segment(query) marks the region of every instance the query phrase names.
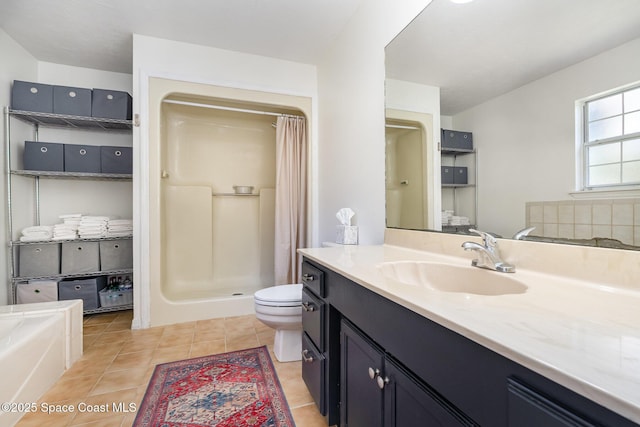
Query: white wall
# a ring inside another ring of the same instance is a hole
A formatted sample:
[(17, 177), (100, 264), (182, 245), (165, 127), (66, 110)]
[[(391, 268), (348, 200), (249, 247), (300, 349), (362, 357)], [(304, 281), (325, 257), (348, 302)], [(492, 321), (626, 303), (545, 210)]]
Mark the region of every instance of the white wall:
[[(0, 66), (0, 105), (5, 106), (10, 106), (10, 91), (12, 80), (23, 80), (32, 81), (37, 79), (37, 63), (36, 59), (20, 46), (0, 28), (0, 52), (2, 52), (2, 66)], [(0, 231), (0, 241), (3, 243), (0, 246), (0, 259), (4, 260), (0, 264), (0, 305), (4, 305), (8, 303), (9, 291), (9, 286), (7, 266), (7, 255), (5, 242), (9, 240), (6, 235), (7, 227), (3, 226)], [(0, 212), (1, 223), (6, 224), (7, 219), (6, 215), (6, 202), (2, 204), (5, 206)], [(2, 173), (0, 180), (3, 190), (3, 197), (6, 193), (6, 174)], [(0, 129), (2, 132), (3, 146), (4, 148), (5, 123), (3, 118), (0, 124)], [(3, 148), (1, 156), (3, 166), (5, 163), (5, 150)]]
[(399, 3), (392, 0), (366, 0), (361, 6), (344, 30), (337, 38), (318, 66), (319, 122), (320, 135), (318, 156), (319, 166), (318, 184), (319, 198), (318, 208), (320, 241), (335, 241), (336, 212), (342, 207), (351, 207), (356, 213), (355, 222), (359, 227), (359, 244), (378, 244), (383, 242), (385, 225), (385, 163), (384, 112), (385, 108), (384, 89), (385, 82), (384, 47), (431, 1), (427, 0), (415, 0)]
[(472, 131), (475, 145), (478, 150), (478, 170), (479, 228), (509, 237), (525, 225), (525, 201), (546, 201), (571, 199), (569, 192), (575, 190), (575, 101), (640, 80), (640, 38), (543, 78), (452, 117), (454, 129)]

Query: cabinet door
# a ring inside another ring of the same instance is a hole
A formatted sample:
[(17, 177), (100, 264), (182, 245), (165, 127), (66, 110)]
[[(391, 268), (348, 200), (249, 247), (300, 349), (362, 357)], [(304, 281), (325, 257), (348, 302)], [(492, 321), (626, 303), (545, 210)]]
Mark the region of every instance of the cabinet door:
[(375, 346), (371, 341), (365, 338), (347, 322), (343, 320), (341, 326), (341, 427), (382, 427), (383, 415), (383, 393), (377, 384), (377, 375), (383, 374), (384, 357), (382, 351)]
[(508, 426), (513, 427), (595, 427), (593, 424), (574, 413), (554, 402), (525, 385), (512, 379), (508, 379)]
[(461, 426), (476, 426), (473, 422), (453, 407), (436, 393), (428, 388), (404, 369), (388, 358), (385, 362), (386, 383), (385, 388), (385, 427), (438, 427)]

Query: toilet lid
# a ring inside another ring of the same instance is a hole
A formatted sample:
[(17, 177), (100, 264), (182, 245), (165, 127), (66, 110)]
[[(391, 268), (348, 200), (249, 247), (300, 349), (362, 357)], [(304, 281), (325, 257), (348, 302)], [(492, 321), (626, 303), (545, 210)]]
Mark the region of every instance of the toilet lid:
[(301, 304), (302, 294), (302, 284), (293, 284), (289, 285), (281, 285), (265, 288), (255, 292), (254, 297), (255, 301), (263, 304), (274, 303), (294, 303)]

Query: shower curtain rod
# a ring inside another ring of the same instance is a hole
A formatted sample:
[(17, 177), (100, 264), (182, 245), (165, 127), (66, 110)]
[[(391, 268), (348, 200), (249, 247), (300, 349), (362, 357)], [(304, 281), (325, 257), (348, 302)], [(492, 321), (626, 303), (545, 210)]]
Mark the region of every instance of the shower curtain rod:
[(264, 111), (247, 109), (206, 104), (184, 101), (165, 99), (161, 102), (167, 103), (206, 108), (248, 113), (275, 116), (289, 117), (304, 118), (304, 116)]
[(397, 125), (385, 124), (385, 127), (389, 128), (406, 129), (417, 130), (421, 130), (421, 128), (415, 126)]

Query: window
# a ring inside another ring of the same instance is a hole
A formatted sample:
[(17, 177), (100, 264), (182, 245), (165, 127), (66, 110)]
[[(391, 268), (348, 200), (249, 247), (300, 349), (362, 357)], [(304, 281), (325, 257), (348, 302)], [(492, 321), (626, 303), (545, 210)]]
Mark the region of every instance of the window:
[(615, 187), (631, 185), (640, 185), (640, 85), (627, 89), (608, 94), (602, 97), (585, 102), (583, 114), (584, 130), (583, 150), (584, 156), (585, 188), (608, 187)]

